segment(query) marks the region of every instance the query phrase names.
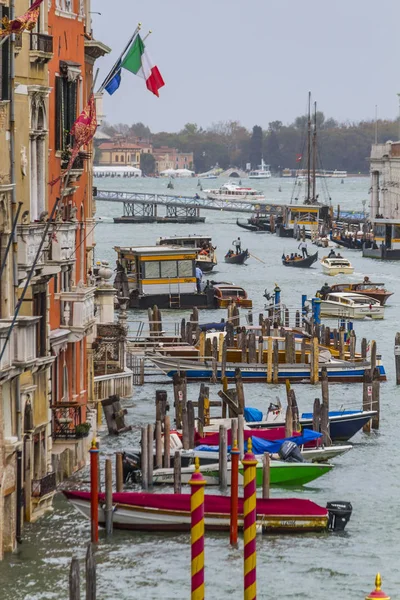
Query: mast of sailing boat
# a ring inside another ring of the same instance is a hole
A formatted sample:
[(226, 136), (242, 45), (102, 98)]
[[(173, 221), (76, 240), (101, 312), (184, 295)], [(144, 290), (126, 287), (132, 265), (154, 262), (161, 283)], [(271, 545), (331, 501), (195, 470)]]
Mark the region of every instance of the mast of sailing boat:
[(307, 143), (307, 196), (306, 200), (308, 204), (310, 201), (311, 174), (311, 92), (309, 92), (308, 99), (308, 120)]
[(317, 149), (317, 104), (318, 103), (314, 102), (314, 123), (312, 139), (312, 202), (316, 202), (316, 173), (317, 153), (316, 155)]

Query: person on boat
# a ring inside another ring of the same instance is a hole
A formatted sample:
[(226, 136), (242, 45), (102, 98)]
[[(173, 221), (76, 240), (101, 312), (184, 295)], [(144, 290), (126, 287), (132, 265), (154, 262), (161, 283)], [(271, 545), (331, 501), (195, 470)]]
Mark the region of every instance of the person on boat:
[(304, 258), (308, 257), (307, 244), (305, 241), (301, 241), (298, 247), (298, 249), (301, 249), (303, 258)]
[(336, 256), (338, 258), (343, 258), (339, 252)]
[(364, 281), (362, 282), (366, 283), (370, 283), (369, 277), (367, 276), (365, 276), (364, 279)]
[(196, 200), (200, 199), (200, 197), (198, 193), (196, 193), (194, 199)]
[(332, 258), (336, 257), (336, 253), (335, 253), (334, 249), (331, 249), (328, 255), (328, 258)]
[(294, 259), (294, 255), (295, 254), (291, 253), (290, 258), (291, 261), (295, 260)]
[(197, 293), (201, 293), (201, 284), (203, 273), (201, 269), (197, 266), (196, 269), (196, 281)]
[(236, 241), (235, 239), (232, 243), (232, 244), (236, 249), (236, 254), (240, 254), (241, 252), (241, 240), (239, 236)]
[(325, 283), (321, 288), (319, 293), (322, 299), (323, 299), (331, 292), (331, 288), (326, 281)]

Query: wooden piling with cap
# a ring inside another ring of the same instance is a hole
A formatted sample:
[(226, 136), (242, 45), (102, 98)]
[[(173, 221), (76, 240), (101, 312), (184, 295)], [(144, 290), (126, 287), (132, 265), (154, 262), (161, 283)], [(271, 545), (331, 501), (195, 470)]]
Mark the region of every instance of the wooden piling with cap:
[(117, 452), (116, 455), (116, 492), (118, 493), (123, 491), (123, 457), (121, 452)]
[(380, 419), (380, 375), (379, 368), (375, 367), (373, 371), (372, 380), (372, 410), (377, 412), (372, 418), (371, 427), (376, 430), (379, 429)]
[(174, 494), (180, 494), (181, 492), (181, 453), (177, 449), (174, 454), (174, 469), (173, 478), (174, 490)]
[(169, 468), (170, 466), (170, 418), (167, 414), (164, 418), (164, 468)]
[(395, 342), (394, 351), (395, 361), (396, 381), (396, 385), (400, 385), (400, 334), (398, 331), (395, 336)]
[[(364, 373), (363, 380), (363, 411), (372, 411), (372, 373), (370, 369), (366, 369)], [(368, 434), (371, 430), (371, 421), (368, 421), (363, 427), (363, 431)]]
[(147, 490), (149, 486), (148, 483), (148, 443), (147, 426), (142, 426), (141, 429), (141, 457), (142, 485), (142, 489)]
[(226, 490), (227, 486), (227, 430), (224, 425), (220, 425), (219, 430), (219, 482), (221, 490)]

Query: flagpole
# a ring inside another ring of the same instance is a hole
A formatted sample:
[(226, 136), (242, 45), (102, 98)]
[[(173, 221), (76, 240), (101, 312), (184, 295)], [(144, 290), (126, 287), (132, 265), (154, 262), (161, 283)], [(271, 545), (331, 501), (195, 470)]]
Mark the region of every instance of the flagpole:
[(102, 93), (109, 82), (115, 74), (115, 70), (122, 58), (129, 48), (135, 38), (138, 34), (141, 28), (141, 23), (138, 23), (138, 25), (136, 29), (130, 39), (128, 43), (119, 57), (103, 82), (103, 83), (97, 92), (98, 93)]

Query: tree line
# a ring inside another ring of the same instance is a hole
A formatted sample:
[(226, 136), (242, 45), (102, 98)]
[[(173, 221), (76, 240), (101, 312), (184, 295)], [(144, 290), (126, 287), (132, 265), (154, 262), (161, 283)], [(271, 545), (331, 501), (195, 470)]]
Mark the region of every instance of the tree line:
[[(232, 166), (243, 169), (250, 163), (252, 168), (257, 168), (261, 162), (261, 157), (271, 168), (272, 172), (278, 174), (285, 168), (304, 168), (307, 150), (307, 116), (303, 115), (296, 118), (293, 123), (285, 125), (280, 121), (269, 122), (267, 130), (256, 124), (250, 132), (237, 121), (217, 122), (207, 128), (203, 128), (195, 123), (188, 123), (177, 133), (161, 132), (155, 133), (142, 123), (112, 125), (104, 122), (101, 130), (113, 137), (119, 135), (127, 139), (135, 137), (151, 142), (154, 147), (167, 146), (177, 148), (180, 152), (194, 152), (194, 168), (197, 173), (205, 172), (216, 166), (226, 169)], [(371, 144), (375, 141), (376, 129), (378, 143), (398, 139), (398, 120), (365, 121), (340, 123), (331, 118), (326, 118), (322, 112), (317, 112), (317, 140), (318, 168), (330, 170), (345, 170), (351, 173), (368, 173)]]

